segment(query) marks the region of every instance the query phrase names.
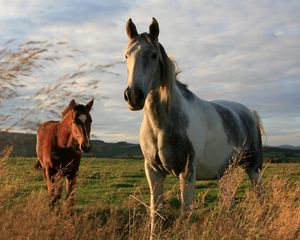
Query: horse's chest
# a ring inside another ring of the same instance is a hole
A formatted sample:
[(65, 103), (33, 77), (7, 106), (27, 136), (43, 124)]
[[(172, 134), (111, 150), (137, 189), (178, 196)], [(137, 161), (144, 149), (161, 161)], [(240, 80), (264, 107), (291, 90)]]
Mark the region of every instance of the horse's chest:
[[(146, 161), (150, 164), (153, 168), (165, 171), (177, 176), (185, 170), (187, 159), (190, 158), (192, 159), (194, 154), (193, 148), (191, 143), (184, 132), (182, 132), (177, 129), (169, 129), (169, 131), (160, 132), (154, 137), (150, 140), (148, 144), (152, 146), (148, 149), (152, 149), (152, 155), (151, 153), (146, 156), (145, 156)], [(144, 150), (142, 145), (143, 152), (148, 153), (147, 149)]]
[(72, 176), (77, 174), (79, 167), (81, 156), (75, 151), (71, 148), (61, 148), (57, 147), (52, 150), (51, 155), (51, 159), (53, 164), (53, 168), (64, 176)]

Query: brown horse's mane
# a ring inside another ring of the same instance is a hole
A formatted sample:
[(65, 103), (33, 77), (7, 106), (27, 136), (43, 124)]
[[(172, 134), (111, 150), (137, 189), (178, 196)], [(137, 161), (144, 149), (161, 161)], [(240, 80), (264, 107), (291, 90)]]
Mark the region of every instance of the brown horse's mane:
[(67, 113), (75, 108), (76, 107), (72, 105), (68, 105), (62, 112), (62, 118), (61, 116), (62, 120), (67, 114)]
[(75, 105), (68, 105), (62, 112), (62, 119), (72, 110), (80, 112), (86, 112), (85, 106), (81, 104), (77, 104)]

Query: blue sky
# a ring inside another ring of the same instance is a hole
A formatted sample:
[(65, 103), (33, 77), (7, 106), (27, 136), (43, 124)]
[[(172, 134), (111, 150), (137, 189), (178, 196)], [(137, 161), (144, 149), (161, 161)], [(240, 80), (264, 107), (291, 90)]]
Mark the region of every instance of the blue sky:
[[(32, 77), (24, 79), (27, 83), (27, 87), (21, 90), (18, 98), (5, 101), (5, 106), (0, 109), (0, 113), (6, 112), (16, 105), (31, 105), (25, 100), (40, 88), (52, 82), (64, 73), (75, 71), (80, 64), (94, 65), (123, 61), (123, 52), (127, 43), (125, 28), (126, 21), (131, 16), (140, 32), (147, 31), (152, 16), (156, 17), (160, 26), (160, 41), (168, 52), (176, 61), (181, 72), (178, 79), (188, 84), (189, 88), (201, 98), (209, 100), (222, 99), (237, 101), (257, 110), (262, 118), (268, 137), (264, 143), (270, 145), (290, 144), (300, 145), (300, 30), (300, 2), (291, 0), (284, 1), (268, 0), (257, 1), (213, 0), (182, 1), (178, 0), (166, 1), (124, 1), (104, 1), (93, 0), (79, 1), (44, 0), (10, 1), (0, 0), (0, 44), (12, 38), (19, 43), (34, 40), (46, 40), (50, 42), (66, 41), (69, 47), (59, 50), (66, 54), (73, 49), (79, 49), (72, 58), (66, 58), (59, 62), (34, 73)], [(99, 80), (98, 88), (90, 89), (83, 76), (81, 85), (75, 89), (79, 92), (88, 92), (96, 98), (93, 114), (93, 130), (95, 138), (112, 142), (121, 141), (138, 142), (138, 132), (143, 112), (129, 112), (123, 98), (123, 92), (127, 83), (126, 68), (124, 64), (120, 63), (108, 68), (112, 73), (92, 71), (89, 76)], [(38, 120), (42, 121), (44, 116), (37, 116)], [(66, 104), (71, 100), (66, 98)], [(48, 101), (46, 95), (44, 101)]]

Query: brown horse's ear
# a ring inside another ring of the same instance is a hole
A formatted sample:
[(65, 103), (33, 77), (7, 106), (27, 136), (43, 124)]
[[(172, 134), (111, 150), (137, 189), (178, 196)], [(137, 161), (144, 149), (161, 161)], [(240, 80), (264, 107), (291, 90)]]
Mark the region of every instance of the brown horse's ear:
[(72, 109), (76, 107), (77, 104), (76, 103), (74, 99), (72, 99), (69, 104), (69, 105)]
[(138, 33), (136, 27), (131, 18), (129, 18), (129, 20), (127, 22), (126, 27), (126, 31), (129, 38), (132, 39), (138, 36)]
[(149, 33), (151, 37), (155, 40), (159, 39), (158, 38), (159, 32), (159, 26), (157, 21), (153, 16), (152, 21), (149, 27)]
[(92, 108), (94, 101), (94, 97), (91, 101), (86, 104), (85, 108), (87, 112), (90, 112)]

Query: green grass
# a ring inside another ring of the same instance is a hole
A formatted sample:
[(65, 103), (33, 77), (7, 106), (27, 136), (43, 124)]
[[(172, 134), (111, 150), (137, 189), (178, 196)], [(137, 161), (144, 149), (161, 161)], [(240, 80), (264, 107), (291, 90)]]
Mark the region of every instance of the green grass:
[[(130, 199), (134, 200), (132, 195), (139, 199), (147, 204), (149, 203), (149, 193), (148, 184), (144, 172), (144, 165), (142, 160), (120, 159), (90, 158), (83, 158), (81, 164), (76, 186), (76, 199), (75, 208), (79, 210), (84, 208), (90, 205), (99, 204), (103, 206), (125, 206)], [(3, 184), (10, 184), (16, 188), (11, 194), (11, 197), (6, 201), (5, 206), (9, 207), (21, 201), (35, 191), (47, 191), (42, 172), (34, 170), (33, 166), (35, 162), (35, 158), (10, 158), (6, 161), (9, 174), (4, 178), (0, 176), (0, 186)], [(300, 164), (290, 163), (281, 163), (279, 164), (267, 164), (264, 170), (264, 181), (268, 181), (270, 176), (276, 174), (282, 174), (289, 175), (291, 181), (295, 181), (299, 179), (300, 173)], [(196, 192), (195, 196), (201, 196), (205, 194), (205, 206), (210, 208), (217, 198), (219, 189), (217, 181), (196, 181)], [(165, 190), (167, 193), (167, 199), (173, 207), (179, 208), (179, 182), (177, 178), (173, 176), (167, 176), (165, 183)], [(241, 197), (246, 189), (250, 188), (250, 183), (245, 173), (244, 179), (237, 193), (237, 197)]]
[[(149, 239), (150, 234), (149, 223), (149, 190), (143, 168), (143, 160), (83, 158), (76, 186), (75, 205), (71, 211), (62, 203), (59, 214), (55, 211), (49, 211), (46, 185), (41, 172), (33, 170), (35, 158), (10, 158), (0, 162), (0, 239), (89, 239), (102, 239), (113, 240), (117, 239), (142, 240)], [(250, 186), (250, 182), (242, 169), (234, 169), (226, 174), (220, 181), (196, 181), (196, 192), (194, 200), (194, 209), (190, 219), (180, 220), (179, 182), (176, 177), (168, 176), (165, 182), (165, 203), (161, 209), (161, 213), (166, 219), (160, 223), (159, 239), (231, 240), (248, 239), (300, 239), (300, 198), (300, 187), (299, 183), (300, 169), (300, 163), (266, 164), (263, 174), (265, 190), (265, 197), (263, 202), (258, 201), (257, 196)]]

